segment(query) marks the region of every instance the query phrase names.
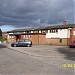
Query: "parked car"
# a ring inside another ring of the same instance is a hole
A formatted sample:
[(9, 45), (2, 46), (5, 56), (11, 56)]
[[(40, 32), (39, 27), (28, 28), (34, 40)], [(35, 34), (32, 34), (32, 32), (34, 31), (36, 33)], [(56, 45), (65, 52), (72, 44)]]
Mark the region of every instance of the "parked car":
[(12, 47), (27, 47), (25, 46), (30, 47), (32, 46), (32, 41), (28, 40), (19, 40), (19, 41), (11, 44)]
[(71, 48), (75, 47), (75, 41), (74, 41), (70, 43), (70, 48)]

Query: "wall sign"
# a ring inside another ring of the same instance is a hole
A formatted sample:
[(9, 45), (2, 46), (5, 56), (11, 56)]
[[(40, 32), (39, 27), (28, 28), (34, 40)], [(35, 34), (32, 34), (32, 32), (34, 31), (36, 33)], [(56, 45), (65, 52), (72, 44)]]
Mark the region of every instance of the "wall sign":
[(70, 38), (70, 31), (69, 31), (66, 29), (58, 29), (58, 34), (57, 32), (53, 33), (46, 33), (46, 38)]

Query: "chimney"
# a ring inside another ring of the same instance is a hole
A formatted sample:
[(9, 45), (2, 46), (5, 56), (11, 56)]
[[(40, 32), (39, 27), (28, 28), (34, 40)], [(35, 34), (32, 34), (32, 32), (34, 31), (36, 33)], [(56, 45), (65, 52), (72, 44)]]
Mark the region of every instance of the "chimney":
[(67, 23), (67, 21), (65, 19), (63, 22), (63, 25), (66, 25)]

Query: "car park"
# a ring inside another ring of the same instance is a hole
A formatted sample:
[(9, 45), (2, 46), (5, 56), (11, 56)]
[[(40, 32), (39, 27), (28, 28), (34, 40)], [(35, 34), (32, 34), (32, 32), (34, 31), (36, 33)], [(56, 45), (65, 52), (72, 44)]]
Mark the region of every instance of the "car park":
[(74, 48), (75, 46), (75, 41), (71, 42), (69, 46), (71, 47), (69, 48)]
[(12, 47), (31, 47), (32, 45), (32, 41), (25, 39), (27, 40), (20, 40), (16, 42), (11, 44)]

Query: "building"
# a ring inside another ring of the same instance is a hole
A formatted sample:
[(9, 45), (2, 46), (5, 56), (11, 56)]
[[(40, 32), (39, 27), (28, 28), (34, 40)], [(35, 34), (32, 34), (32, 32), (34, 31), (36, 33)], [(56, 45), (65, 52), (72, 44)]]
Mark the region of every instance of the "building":
[(7, 39), (9, 43), (15, 42), (19, 40), (22, 40), (27, 39), (31, 40), (34, 45), (53, 45), (66, 46), (70, 44), (70, 42), (71, 42), (75, 41), (75, 24), (64, 24), (66, 25), (49, 26), (45, 27), (33, 28), (22, 29), (18, 29), (7, 32), (8, 36)]

